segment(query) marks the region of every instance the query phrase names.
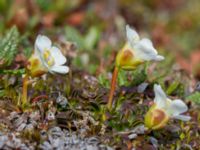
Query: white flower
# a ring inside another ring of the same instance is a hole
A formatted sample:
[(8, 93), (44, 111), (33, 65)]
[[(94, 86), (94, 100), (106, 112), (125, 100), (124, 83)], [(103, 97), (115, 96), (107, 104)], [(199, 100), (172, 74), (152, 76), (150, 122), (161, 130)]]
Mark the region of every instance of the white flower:
[(160, 55), (158, 55), (157, 50), (154, 48), (152, 43), (150, 39), (144, 38), (140, 40), (140, 38), (137, 32), (129, 27), (129, 25), (126, 25), (126, 33), (128, 41), (128, 44), (130, 48), (133, 52), (135, 57), (140, 60), (147, 61), (153, 60), (160, 61), (164, 59), (164, 57)]
[(164, 57), (159, 55), (158, 54), (152, 43), (149, 39), (145, 38), (144, 38), (140, 40), (140, 38), (138, 34), (135, 30), (131, 29), (128, 25), (126, 27), (127, 41), (124, 47), (118, 53), (116, 59), (116, 66), (123, 69), (128, 70), (133, 70), (137, 68), (137, 66), (141, 65), (142, 64), (146, 61), (150, 61), (152, 60), (156, 61), (160, 61), (164, 59)]
[(62, 66), (65, 62), (66, 64), (66, 59), (64, 55), (61, 53), (60, 49), (54, 46), (52, 46), (51, 40), (47, 37), (46, 36), (38, 35), (35, 44), (35, 49), (38, 53), (42, 62), (48, 69), (51, 72), (63, 73), (64, 74), (68, 72), (69, 70), (70, 69), (66, 66)]
[(38, 76), (46, 72), (54, 73), (54, 72), (58, 73), (65, 74), (69, 72), (69, 68), (70, 67), (62, 65), (66, 63), (66, 59), (64, 55), (61, 53), (60, 49), (54, 46), (52, 46), (52, 44), (51, 40), (47, 37), (42, 35), (38, 35), (36, 40), (35, 43), (34, 52), (32, 56), (30, 58), (28, 62), (29, 62), (29, 66), (28, 64), (27, 68), (32, 76)]
[(190, 120), (190, 116), (180, 115), (183, 113), (187, 111), (188, 109), (187, 105), (181, 100), (177, 99), (172, 101), (172, 100), (169, 99), (163, 91), (160, 85), (154, 85), (154, 90), (155, 94), (154, 103), (146, 114), (145, 117), (145, 126), (149, 128), (154, 130), (159, 129), (165, 126), (171, 117), (172, 118), (178, 119), (184, 121), (188, 121)]
[(168, 98), (162, 89), (161, 86), (156, 84), (155, 86), (154, 84), (154, 89), (155, 95), (154, 102), (156, 105), (155, 107), (159, 109), (164, 110), (169, 117), (172, 118), (178, 119), (184, 121), (189, 121), (191, 117), (190, 116), (180, 115), (183, 113), (187, 111), (188, 109), (187, 105), (181, 100), (180, 99), (176, 99), (172, 101), (172, 100)]

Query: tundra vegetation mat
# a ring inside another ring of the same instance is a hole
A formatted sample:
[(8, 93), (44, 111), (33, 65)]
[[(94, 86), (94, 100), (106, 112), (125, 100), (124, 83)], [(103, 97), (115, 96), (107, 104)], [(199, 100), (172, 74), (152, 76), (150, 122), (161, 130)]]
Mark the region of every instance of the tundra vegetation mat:
[[(177, 150), (200, 150), (200, 70), (199, 66), (200, 60), (200, 35), (196, 33), (200, 30), (200, 4), (198, 0), (185, 1), (187, 0), (162, 1), (156, 0), (149, 1), (113, 0), (107, 1), (77, 0), (69, 1), (61, 0), (57, 1), (33, 0), (0, 0), (0, 149), (42, 149), (97, 150), (127, 149), (146, 150), (168, 149)], [(144, 38), (152, 39), (145, 41), (141, 42)], [(129, 43), (128, 47), (124, 46), (127, 41)], [(111, 105), (107, 104), (110, 99)]]

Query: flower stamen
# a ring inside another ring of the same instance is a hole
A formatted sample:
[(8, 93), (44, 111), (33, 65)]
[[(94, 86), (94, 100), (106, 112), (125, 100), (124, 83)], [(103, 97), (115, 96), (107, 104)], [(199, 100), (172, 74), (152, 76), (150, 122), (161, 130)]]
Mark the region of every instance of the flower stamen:
[(52, 56), (51, 55), (50, 51), (49, 50), (45, 50), (43, 54), (44, 59), (46, 62), (48, 66), (53, 66), (55, 62)]

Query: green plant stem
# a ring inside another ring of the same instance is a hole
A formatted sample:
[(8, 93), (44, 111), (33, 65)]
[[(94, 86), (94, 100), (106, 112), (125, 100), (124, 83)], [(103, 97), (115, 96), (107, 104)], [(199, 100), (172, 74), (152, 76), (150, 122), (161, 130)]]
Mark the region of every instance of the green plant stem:
[(107, 105), (108, 109), (111, 110), (112, 108), (113, 97), (116, 86), (117, 77), (118, 73), (118, 67), (115, 67), (112, 75), (112, 78), (110, 90), (109, 97)]
[(22, 105), (28, 104), (27, 103), (27, 93), (28, 83), (28, 79), (29, 75), (28, 77), (27, 73), (23, 79), (23, 83), (22, 96)]

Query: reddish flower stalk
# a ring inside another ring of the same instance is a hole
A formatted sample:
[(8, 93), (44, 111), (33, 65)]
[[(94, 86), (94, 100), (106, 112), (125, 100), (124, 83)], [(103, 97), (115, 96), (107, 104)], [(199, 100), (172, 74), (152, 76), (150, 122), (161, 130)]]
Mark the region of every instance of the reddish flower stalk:
[(115, 91), (117, 79), (118, 71), (118, 67), (115, 67), (112, 75), (111, 87), (110, 90), (109, 97), (107, 105), (108, 109), (111, 110), (112, 108), (113, 96)]
[(40, 95), (38, 96), (31, 100), (33, 101), (30, 102), (35, 103), (33, 102), (38, 102), (42, 99), (48, 99), (48, 96), (46, 95)]

